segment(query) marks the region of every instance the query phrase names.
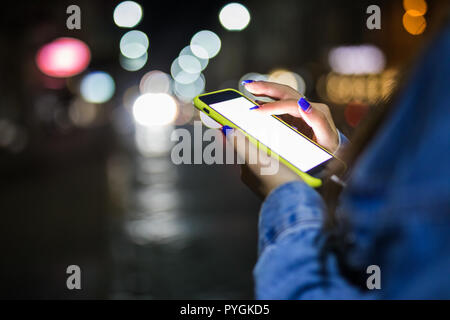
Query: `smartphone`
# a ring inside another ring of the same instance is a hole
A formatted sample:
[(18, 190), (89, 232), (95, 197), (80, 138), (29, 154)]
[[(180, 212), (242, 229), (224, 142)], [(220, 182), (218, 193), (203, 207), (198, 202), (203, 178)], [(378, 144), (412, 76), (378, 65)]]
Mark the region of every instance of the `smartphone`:
[(306, 183), (313, 187), (318, 187), (322, 185), (321, 177), (327, 165), (334, 159), (341, 163), (341, 166), (345, 167), (343, 162), (334, 157), (333, 154), (311, 140), (296, 129), (285, 122), (275, 115), (263, 115), (250, 110), (258, 105), (255, 102), (238, 91), (233, 89), (225, 89), (209, 93), (201, 94), (194, 99), (194, 106), (222, 125), (226, 125), (241, 131), (249, 138), (250, 142), (256, 144), (270, 154), (278, 156), (279, 160), (301, 176)]

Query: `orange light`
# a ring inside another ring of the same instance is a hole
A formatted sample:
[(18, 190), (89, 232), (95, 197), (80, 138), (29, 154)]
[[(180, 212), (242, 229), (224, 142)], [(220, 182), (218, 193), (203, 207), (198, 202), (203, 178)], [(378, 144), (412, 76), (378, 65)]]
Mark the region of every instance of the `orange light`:
[(426, 27), (426, 21), (424, 17), (422, 16), (412, 16), (406, 12), (403, 16), (403, 25), (407, 32), (408, 32), (413, 35), (418, 35), (423, 33)]
[(427, 4), (425, 0), (403, 0), (403, 5), (406, 12), (411, 16), (415, 17), (419, 16), (423, 16), (426, 13), (427, 9)]

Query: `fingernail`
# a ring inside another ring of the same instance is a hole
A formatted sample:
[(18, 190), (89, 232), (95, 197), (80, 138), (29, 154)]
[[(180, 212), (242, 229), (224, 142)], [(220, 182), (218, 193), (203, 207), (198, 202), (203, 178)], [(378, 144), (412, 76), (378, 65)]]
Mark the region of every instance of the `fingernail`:
[(230, 127), (225, 125), (226, 126), (224, 126), (221, 128), (222, 132), (225, 136), (233, 131), (233, 128)]
[(259, 106), (255, 106), (250, 108), (248, 109), (250, 110), (259, 109)]
[(241, 83), (242, 86), (245, 86), (246, 84), (254, 82), (254, 80), (243, 80)]
[(299, 99), (297, 103), (298, 103), (298, 106), (305, 112), (309, 114), (312, 108), (310, 103), (303, 97)]

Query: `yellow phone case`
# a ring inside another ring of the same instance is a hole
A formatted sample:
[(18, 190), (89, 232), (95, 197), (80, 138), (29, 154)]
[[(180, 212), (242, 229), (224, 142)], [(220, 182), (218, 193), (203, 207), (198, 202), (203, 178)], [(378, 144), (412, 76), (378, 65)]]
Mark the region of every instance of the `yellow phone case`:
[[(204, 96), (218, 93), (226, 91), (232, 91), (236, 92), (245, 98), (249, 100), (257, 105), (253, 100), (247, 97), (240, 92), (234, 89), (224, 89), (216, 91), (202, 94), (195, 97), (193, 101), (196, 108), (203, 112), (204, 107), (205, 108), (210, 111), (207, 115), (219, 123), (224, 126), (228, 126), (232, 128), (237, 129), (247, 136), (250, 142), (259, 147), (267, 153), (276, 159), (275, 154), (283, 164), (287, 166), (301, 177), (305, 183), (312, 187), (316, 188), (322, 185), (321, 179), (312, 176), (300, 170), (294, 166), (286, 160), (281, 156), (272, 151), (266, 146), (240, 128), (208, 106), (208, 105), (201, 101), (200, 97)], [(295, 130), (309, 140), (315, 144), (319, 147), (325, 150), (325, 149), (304, 135), (294, 128), (293, 129)], [(285, 122), (280, 119), (285, 124), (292, 128), (291, 126)]]

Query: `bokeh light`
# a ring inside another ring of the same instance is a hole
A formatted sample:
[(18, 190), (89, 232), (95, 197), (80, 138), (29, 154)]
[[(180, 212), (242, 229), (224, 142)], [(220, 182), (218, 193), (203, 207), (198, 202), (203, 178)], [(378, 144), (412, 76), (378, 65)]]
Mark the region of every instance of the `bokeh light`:
[(131, 28), (137, 25), (141, 21), (143, 13), (142, 8), (139, 4), (133, 1), (125, 1), (118, 4), (115, 9), (113, 14), (113, 18), (116, 25), (120, 27), (127, 28)]
[[(192, 52), (191, 47), (190, 45), (185, 47), (180, 51), (179, 57), (186, 55), (189, 56), (194, 56), (200, 63), (201, 67), (201, 71), (202, 71), (207, 67), (209, 60), (208, 58), (201, 58), (197, 56)], [(199, 51), (203, 51), (203, 56), (207, 56), (207, 52), (202, 47), (198, 47), (197, 45)]]
[(386, 63), (384, 54), (379, 48), (373, 45), (358, 45), (356, 46), (343, 46), (335, 48), (331, 50), (328, 57), (329, 63), (333, 71), (342, 74), (363, 74), (380, 73), (384, 68)]
[(43, 79), (41, 81), (44, 87), (55, 90), (64, 88), (66, 85), (67, 84), (66, 79), (62, 78), (60, 78), (50, 77), (43, 74), (41, 79)]
[(178, 57), (178, 63), (181, 69), (189, 73), (196, 74), (200, 73), (202, 68), (201, 65), (200, 61), (194, 56), (188, 55), (182, 55)]
[(74, 125), (82, 127), (86, 127), (92, 124), (95, 120), (97, 116), (98, 112), (97, 105), (95, 104), (89, 103), (79, 98), (77, 98), (70, 104), (68, 114), (71, 121)]
[(135, 142), (137, 149), (142, 156), (149, 157), (158, 157), (162, 155), (167, 154), (171, 149), (174, 143), (170, 140), (170, 136), (173, 131), (173, 125), (152, 125), (143, 125), (139, 123), (136, 123), (135, 128)]
[(28, 136), (27, 131), (23, 128), (17, 125), (9, 119), (0, 119), (0, 148), (6, 148), (10, 151), (14, 153), (21, 152), (27, 146), (28, 140)]
[(136, 122), (144, 126), (158, 126), (170, 124), (175, 121), (177, 114), (177, 103), (173, 97), (164, 93), (146, 93), (137, 98), (133, 106), (133, 115)]
[(344, 114), (346, 121), (350, 126), (355, 127), (359, 124), (362, 119), (367, 113), (369, 109), (368, 105), (361, 103), (356, 102), (352, 102), (347, 105), (345, 109)]
[(217, 129), (222, 127), (222, 125), (214, 120), (203, 112), (201, 111), (199, 111), (200, 120), (202, 121), (203, 125), (204, 125), (209, 128)]
[(13, 122), (6, 119), (0, 119), (0, 147), (6, 147), (10, 145), (13, 141), (16, 135), (17, 131), (16, 125)]
[(225, 29), (232, 31), (238, 31), (242, 30), (246, 28), (250, 21), (250, 14), (247, 8), (241, 4), (237, 3), (231, 3), (224, 6), (221, 10), (219, 14), (219, 18), (220, 22)]
[(170, 93), (172, 86), (172, 81), (171, 77), (167, 74), (161, 71), (157, 70), (153, 70), (145, 74), (142, 78), (139, 85), (139, 89), (142, 94), (149, 93)]
[(427, 11), (427, 4), (425, 0), (403, 0), (403, 6), (406, 12), (411, 16), (423, 16)]
[(238, 87), (239, 91), (240, 91), (250, 98), (255, 100), (256, 99), (262, 101), (271, 101), (271, 99), (264, 97), (257, 97), (255, 96), (251, 93), (242, 85), (242, 81), (245, 80), (263, 81), (267, 81), (268, 80), (268, 76), (267, 75), (255, 72), (250, 72), (241, 77), (238, 82)]
[(221, 46), (221, 41), (217, 34), (211, 31), (206, 30), (202, 30), (195, 34), (192, 38), (190, 44), (192, 52), (198, 57), (202, 59), (210, 59), (216, 56), (220, 50)]
[(269, 81), (281, 84), (287, 85), (298, 91), (302, 94), (305, 94), (306, 87), (304, 79), (298, 74), (284, 69), (279, 69), (271, 72), (268, 77), (268, 81)]
[(398, 71), (395, 69), (387, 69), (380, 74), (360, 75), (344, 75), (331, 72), (325, 77), (319, 79), (316, 89), (322, 99), (327, 99), (338, 104), (345, 104), (350, 102), (359, 101), (368, 104), (374, 104), (382, 100), (389, 98), (397, 84), (397, 77)]
[(147, 35), (141, 31), (133, 30), (128, 32), (123, 35), (120, 41), (120, 50), (122, 55), (130, 59), (135, 59), (140, 57), (145, 54), (149, 46), (149, 41)]
[(120, 54), (119, 62), (122, 67), (123, 68), (128, 71), (135, 71), (139, 70), (143, 68), (147, 62), (148, 56), (147, 52), (146, 51), (143, 55), (137, 58), (133, 59), (128, 58)]
[(36, 62), (39, 69), (46, 75), (54, 77), (69, 77), (81, 73), (89, 64), (91, 56), (89, 48), (85, 43), (80, 40), (72, 38), (59, 38), (43, 46), (38, 52), (36, 58)]
[(174, 80), (177, 82), (184, 84), (188, 84), (193, 82), (197, 80), (200, 76), (200, 72), (195, 73), (191, 73), (186, 71), (182, 69), (179, 63), (181, 57), (177, 57), (173, 62), (171, 66), (171, 74)]
[(408, 10), (403, 16), (403, 25), (406, 31), (411, 34), (414, 35), (418, 35), (423, 33), (427, 25), (426, 20), (423, 16), (419, 15), (415, 16), (410, 15)]
[(188, 84), (184, 84), (177, 82), (175, 82), (174, 87), (174, 91), (176, 95), (181, 101), (186, 102), (191, 102), (194, 97), (200, 94), (204, 91), (205, 87), (205, 78), (203, 74), (202, 74), (193, 82)]
[(398, 70), (394, 69), (387, 69), (381, 76), (381, 99), (387, 100), (392, 94), (397, 86), (398, 84)]
[(80, 88), (80, 92), (82, 96), (87, 102), (96, 103), (103, 103), (109, 100), (113, 95), (115, 91), (115, 84), (113, 78), (107, 73), (98, 71), (90, 73), (84, 77), (81, 81)]
[(140, 91), (138, 86), (137, 85), (133, 85), (125, 90), (122, 97), (122, 103), (124, 108), (131, 113), (132, 112), (132, 108), (136, 100), (140, 95)]
[(192, 103), (182, 103), (182, 101), (179, 105), (177, 118), (175, 122), (175, 124), (179, 126), (187, 124), (187, 123), (191, 122), (192, 119), (194, 115), (194, 111), (197, 110), (193, 107)]

